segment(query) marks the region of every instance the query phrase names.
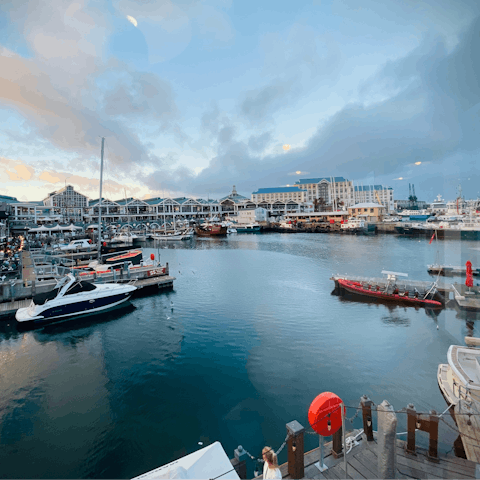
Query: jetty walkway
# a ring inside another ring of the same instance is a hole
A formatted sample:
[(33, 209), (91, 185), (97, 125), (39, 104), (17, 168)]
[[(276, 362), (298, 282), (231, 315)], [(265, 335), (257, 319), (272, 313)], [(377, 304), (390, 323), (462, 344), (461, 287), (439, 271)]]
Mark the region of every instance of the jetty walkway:
[[(336, 459), (333, 454), (327, 454), (323, 462), (328, 468), (321, 473), (315, 464), (319, 462), (319, 447), (304, 454), (304, 475), (300, 478), (311, 479), (343, 479), (347, 478), (358, 479), (381, 478), (378, 474), (378, 457), (377, 453), (378, 445), (376, 440), (368, 442), (365, 433), (359, 437), (359, 446), (353, 448), (347, 456), (347, 477), (345, 473), (343, 456)], [(406, 442), (397, 438), (396, 445), (396, 473), (395, 478), (401, 478), (434, 479), (439, 478), (446, 479), (469, 478), (473, 479), (477, 478), (476, 473), (477, 463), (450, 455), (438, 454), (438, 462), (433, 462), (428, 459), (428, 451), (422, 448), (416, 447), (416, 456), (406, 453)], [(286, 479), (296, 478), (288, 473), (288, 462), (280, 466), (282, 477)], [(324, 451), (330, 451), (331, 443), (325, 445)]]

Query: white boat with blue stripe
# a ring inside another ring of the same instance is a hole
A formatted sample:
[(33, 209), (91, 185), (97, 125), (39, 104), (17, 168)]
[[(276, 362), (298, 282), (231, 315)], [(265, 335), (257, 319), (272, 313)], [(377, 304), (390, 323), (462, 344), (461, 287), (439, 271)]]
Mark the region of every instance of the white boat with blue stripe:
[(16, 320), (20, 323), (44, 324), (63, 320), (76, 316), (95, 313), (116, 307), (129, 299), (136, 289), (135, 285), (111, 283), (106, 284), (92, 283), (77, 280), (72, 274), (68, 274), (57, 283), (54, 289), (49, 292), (35, 295), (29, 307), (17, 309)]

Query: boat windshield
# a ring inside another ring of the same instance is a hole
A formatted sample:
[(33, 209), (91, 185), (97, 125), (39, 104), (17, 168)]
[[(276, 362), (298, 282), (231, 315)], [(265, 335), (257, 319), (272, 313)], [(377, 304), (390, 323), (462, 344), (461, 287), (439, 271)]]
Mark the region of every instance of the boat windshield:
[(96, 289), (96, 286), (88, 282), (84, 282), (80, 281), (75, 283), (71, 286), (70, 287), (65, 294), (66, 295), (75, 294), (83, 292), (91, 291)]
[(48, 292), (42, 293), (37, 294), (33, 296), (33, 301), (35, 305), (43, 305), (46, 301), (55, 299), (57, 296), (59, 292), (60, 288), (54, 288), (54, 289)]

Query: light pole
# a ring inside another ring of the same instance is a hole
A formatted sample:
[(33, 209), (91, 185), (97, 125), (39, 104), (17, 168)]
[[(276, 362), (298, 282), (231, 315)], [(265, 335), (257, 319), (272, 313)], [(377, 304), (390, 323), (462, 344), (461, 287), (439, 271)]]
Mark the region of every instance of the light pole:
[(64, 220), (66, 224), (68, 220), (67, 219), (68, 212), (66, 188), (66, 182), (71, 176), (65, 178), (64, 198), (65, 214)]

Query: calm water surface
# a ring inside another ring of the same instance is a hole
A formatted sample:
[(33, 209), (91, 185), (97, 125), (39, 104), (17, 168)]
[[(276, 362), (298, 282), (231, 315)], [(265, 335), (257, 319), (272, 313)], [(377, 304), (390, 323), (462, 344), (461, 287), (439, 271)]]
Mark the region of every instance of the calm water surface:
[[(67, 323), (25, 333), (16, 332), (14, 322), (0, 322), (0, 478), (131, 478), (199, 448), (198, 442), (220, 441), (230, 457), (239, 443), (256, 456), (264, 444), (278, 448), (286, 436), (285, 423), (295, 419), (308, 428), (307, 413), (311, 401), (322, 391), (335, 391), (348, 405), (357, 406), (361, 395), (366, 394), (377, 404), (386, 399), (398, 410), (413, 402), (418, 411), (447, 408), (436, 383), (437, 364), (446, 362), (446, 351), (451, 344), (462, 344), (465, 334), (480, 335), (474, 316), (450, 309), (437, 314), (425, 310), (354, 301), (332, 295), (331, 273), (379, 276), (382, 269), (407, 272), (412, 279), (429, 280), (425, 265), (436, 261), (459, 265), (470, 259), (478, 267), (479, 242), (444, 241), (429, 245), (429, 241), (391, 236), (365, 237), (313, 234), (236, 235), (223, 239), (198, 239), (186, 244), (144, 250), (148, 254), (158, 250), (176, 278), (174, 291), (135, 298), (129, 308), (101, 316)], [(441, 422), (442, 450), (449, 451), (457, 434)], [(318, 437), (306, 435), (306, 449), (317, 447)], [(405, 430), (405, 416), (399, 413), (399, 429)], [(361, 427), (361, 419), (355, 419), (354, 426)], [(286, 462), (285, 450), (279, 459)]]

